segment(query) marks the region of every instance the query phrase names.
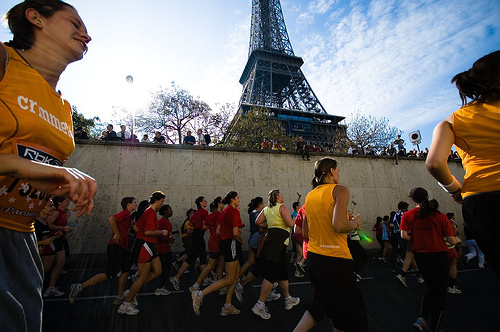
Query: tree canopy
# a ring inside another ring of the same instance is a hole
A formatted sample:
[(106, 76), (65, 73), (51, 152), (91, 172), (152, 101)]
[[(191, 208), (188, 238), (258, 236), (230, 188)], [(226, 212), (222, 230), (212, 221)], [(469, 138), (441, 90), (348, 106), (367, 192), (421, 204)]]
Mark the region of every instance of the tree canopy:
[(362, 114), (359, 111), (350, 115), (347, 120), (347, 137), (355, 146), (360, 147), (363, 152), (369, 146), (375, 150), (379, 150), (383, 147), (387, 147), (396, 137), (397, 135), (402, 133), (402, 131), (395, 127), (389, 125), (389, 121), (386, 117), (378, 118), (370, 115), (366, 116)]
[(92, 118), (85, 118), (83, 114), (79, 113), (76, 106), (72, 106), (72, 116), (73, 126), (75, 130), (79, 127), (83, 127), (81, 128), (88, 133), (90, 138), (97, 138), (100, 136), (102, 128), (104, 127), (97, 116)]
[(225, 143), (226, 146), (246, 148), (260, 148), (261, 144), (265, 138), (271, 141), (279, 140), (280, 144), (287, 149), (294, 149), (296, 138), (288, 136), (280, 121), (276, 120), (270, 118), (270, 111), (263, 108), (253, 108), (245, 114), (237, 114), (231, 125), (229, 125)]

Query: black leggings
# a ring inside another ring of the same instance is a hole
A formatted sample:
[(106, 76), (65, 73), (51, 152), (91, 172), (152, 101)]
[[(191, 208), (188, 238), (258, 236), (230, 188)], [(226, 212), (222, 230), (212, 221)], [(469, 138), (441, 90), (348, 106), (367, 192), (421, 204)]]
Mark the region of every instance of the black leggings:
[(414, 252), (414, 256), (420, 272), (427, 286), (427, 290), (422, 300), (422, 304), (420, 316), (426, 319), (431, 313), (431, 329), (437, 332), (445, 306), (445, 301), (449, 278), (449, 268), (447, 254), (446, 252), (424, 253), (418, 252)]
[(162, 272), (160, 277), (158, 287), (156, 288), (160, 288), (164, 287), (167, 280), (170, 272), (170, 268), (172, 265), (172, 256), (171, 252), (168, 252), (164, 253), (158, 254), (161, 262)]
[(469, 196), (465, 198), (462, 206), (462, 210), (464, 221), (469, 228), (482, 252), (484, 253), (487, 262), (491, 264), (498, 278), (500, 279), (500, 251), (498, 248), (498, 234), (500, 234), (500, 215), (497, 210), (500, 200), (500, 191)]
[(320, 255), (312, 252), (308, 252), (308, 272), (312, 284), (315, 290), (314, 302), (305, 306), (315, 321), (318, 322), (326, 315), (331, 319), (335, 328), (343, 330), (346, 332), (364, 332), (368, 331), (367, 315), (365, 305), (354, 276), (353, 265), (352, 260)]

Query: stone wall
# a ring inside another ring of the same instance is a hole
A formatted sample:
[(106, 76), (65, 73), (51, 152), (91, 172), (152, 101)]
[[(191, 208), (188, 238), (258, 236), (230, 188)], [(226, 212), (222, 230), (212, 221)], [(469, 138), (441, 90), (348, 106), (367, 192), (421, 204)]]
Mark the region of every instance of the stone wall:
[[(166, 194), (165, 203), (172, 206), (174, 214), (171, 219), (174, 229), (179, 229), (188, 208), (195, 208), (194, 200), (199, 196), (205, 196), (210, 203), (216, 196), (222, 196), (231, 190), (237, 190), (241, 200), (240, 211), (243, 222), (248, 226), (242, 229), (245, 242), (249, 235), (247, 205), (254, 196), (262, 196), (265, 200), (270, 189), (280, 189), (290, 210), (297, 192), (302, 194), (302, 204), (311, 184), (314, 162), (326, 155), (313, 155), (310, 161), (303, 161), (300, 156), (290, 152), (193, 147), (189, 146), (141, 144), (127, 145), (120, 142), (108, 143), (96, 141), (78, 143), (66, 166), (78, 168), (94, 177), (98, 185), (98, 191), (94, 200), (95, 206), (90, 216), (77, 219), (72, 217), (71, 223), (78, 223), (69, 237), (72, 254), (104, 253), (111, 234), (107, 219), (121, 210), (120, 201), (123, 196), (134, 196), (139, 201), (148, 198), (153, 191), (160, 190)], [(461, 206), (455, 203), (437, 184), (425, 169), (424, 160), (402, 158), (397, 166), (390, 157), (343, 155), (334, 157), (340, 166), (340, 183), (350, 188), (350, 200), (358, 202), (357, 209), (364, 223), (364, 234), (374, 242), (362, 241), (364, 248), (379, 248), (372, 229), (377, 216), (382, 216), (397, 208), (397, 203), (402, 200), (409, 202), (408, 193), (413, 187), (422, 186), (428, 190), (431, 198), (437, 198), (443, 212), (455, 212), (459, 225), (462, 225)], [(463, 179), (464, 171), (459, 162), (449, 162), (452, 172), (459, 180)], [(182, 251), (182, 245), (178, 235), (172, 251)]]

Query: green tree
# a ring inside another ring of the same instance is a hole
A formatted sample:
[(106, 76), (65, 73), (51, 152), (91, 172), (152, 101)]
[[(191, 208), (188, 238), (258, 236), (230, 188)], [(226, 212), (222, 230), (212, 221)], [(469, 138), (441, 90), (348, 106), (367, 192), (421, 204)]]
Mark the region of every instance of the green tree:
[(97, 138), (100, 136), (103, 125), (100, 121), (99, 117), (85, 118), (83, 114), (79, 113), (76, 106), (72, 106), (72, 116), (73, 126), (75, 130), (79, 127), (82, 127), (84, 131), (85, 131), (89, 134), (89, 138)]
[(395, 136), (402, 133), (402, 131), (395, 127), (389, 125), (389, 121), (386, 117), (378, 118), (370, 115), (366, 116), (359, 112), (353, 113), (348, 117), (347, 128), (347, 137), (353, 144), (361, 149), (361, 154), (369, 146), (375, 150), (379, 150), (383, 147), (386, 147), (397, 137)]
[(279, 140), (282, 146), (288, 149), (295, 149), (296, 137), (292, 137), (287, 135), (285, 130), (282, 126), (280, 121), (271, 118), (272, 114), (269, 110), (262, 108), (253, 108), (245, 114), (238, 113), (229, 127), (226, 135), (225, 146), (248, 148), (260, 148), (262, 141), (266, 138), (274, 141)]
[(182, 144), (183, 135), (189, 130), (194, 129), (189, 126), (190, 122), (194, 126), (196, 121), (202, 121), (210, 117), (211, 109), (208, 104), (202, 101), (198, 98), (194, 98), (188, 91), (178, 86), (173, 81), (170, 89), (161, 89), (152, 94), (148, 109), (137, 114), (135, 118), (136, 132), (140, 131), (148, 133), (159, 131), (163, 134), (168, 142)]

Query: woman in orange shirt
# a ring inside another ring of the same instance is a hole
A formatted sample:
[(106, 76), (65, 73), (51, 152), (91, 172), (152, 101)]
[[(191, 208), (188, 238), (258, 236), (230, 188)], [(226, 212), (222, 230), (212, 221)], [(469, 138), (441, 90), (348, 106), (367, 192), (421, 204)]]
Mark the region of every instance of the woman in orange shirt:
[[(500, 139), (500, 51), (496, 51), (477, 60), (470, 69), (455, 76), (452, 80), (457, 86), (462, 102), (462, 107), (446, 119), (438, 124), (434, 130), (432, 143), (426, 162), (426, 166), (431, 175), (437, 180), (443, 189), (449, 193), (457, 203), (463, 203), (462, 209), (464, 220), (489, 263), (493, 265), (496, 275), (500, 279), (500, 254), (497, 237), (500, 232), (500, 219), (497, 208), (500, 197), (500, 156), (497, 152)], [(447, 163), (449, 152), (453, 144), (456, 148), (466, 172), (462, 184), (452, 175)]]
[(307, 196), (305, 202), (305, 215), (303, 223), (303, 230), (304, 238), (308, 240), (308, 272), (312, 284), (315, 289), (314, 303), (306, 305), (306, 311), (294, 331), (308, 331), (326, 315), (333, 321), (334, 331), (368, 331), (366, 308), (355, 279), (352, 257), (347, 245), (347, 232), (361, 229), (362, 223), (359, 213), (349, 220), (347, 205), (349, 201), (349, 189), (339, 184), (339, 168), (336, 161), (330, 158), (323, 158), (315, 163), (314, 176), (312, 183), (313, 189)]
[[(27, 0), (11, 8), (5, 16), (14, 39), (7, 43), (0, 43), (0, 113), (2, 117), (0, 124), (0, 207), (0, 265), (5, 267), (2, 274), (0, 310), (3, 330), (12, 331), (41, 331), (42, 301), (41, 295), (43, 271), (34, 233), (33, 222), (43, 208), (50, 195), (65, 196), (75, 203), (79, 216), (92, 210), (96, 186), (93, 179), (78, 170), (61, 167), (73, 150), (74, 146), (70, 105), (55, 90), (60, 76), (68, 64), (80, 60), (87, 50), (87, 45), (91, 39), (82, 20), (75, 9), (69, 4), (55, 0), (36, 1)], [(20, 284), (24, 287), (13, 287)]]

